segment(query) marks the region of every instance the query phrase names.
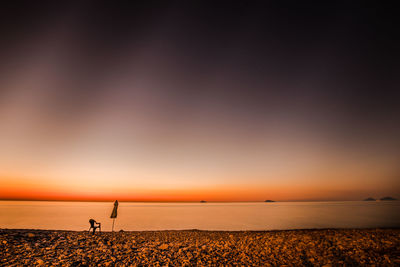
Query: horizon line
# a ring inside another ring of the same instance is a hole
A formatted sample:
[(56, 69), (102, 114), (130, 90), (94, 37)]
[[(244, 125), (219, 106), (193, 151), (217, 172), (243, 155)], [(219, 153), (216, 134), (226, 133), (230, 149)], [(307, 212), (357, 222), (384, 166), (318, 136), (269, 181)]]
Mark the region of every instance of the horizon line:
[[(209, 200), (211, 201), (205, 200), (174, 200), (176, 201), (170, 200), (122, 200), (115, 199), (109, 200), (87, 200), (76, 199), (72, 200), (64, 199), (38, 199), (20, 198), (16, 199), (10, 198), (0, 198), (0, 201), (28, 201), (63, 202), (113, 202), (117, 200), (120, 202), (127, 202), (150, 203), (199, 203), (203, 202), (208, 203), (240, 203), (263, 202), (267, 203), (280, 202), (337, 202), (360, 201), (364, 201), (365, 199), (350, 200), (338, 199), (304, 199), (282, 200), (274, 200), (270, 201), (264, 200), (227, 200), (221, 201), (215, 200), (217, 201)], [(380, 198), (377, 198), (376, 201), (380, 201)]]

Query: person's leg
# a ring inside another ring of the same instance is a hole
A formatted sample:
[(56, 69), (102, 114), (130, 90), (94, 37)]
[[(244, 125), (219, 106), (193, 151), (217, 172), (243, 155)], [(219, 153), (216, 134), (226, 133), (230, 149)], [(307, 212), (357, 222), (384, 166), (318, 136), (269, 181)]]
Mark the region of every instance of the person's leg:
[(96, 227), (93, 227), (93, 234), (95, 234)]

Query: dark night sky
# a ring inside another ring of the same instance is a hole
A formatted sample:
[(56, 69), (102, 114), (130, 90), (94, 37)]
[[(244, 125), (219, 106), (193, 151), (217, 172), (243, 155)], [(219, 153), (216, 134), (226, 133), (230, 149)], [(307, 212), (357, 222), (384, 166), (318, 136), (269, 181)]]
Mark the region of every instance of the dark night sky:
[[(117, 4), (81, 1), (82, 3), (2, 4), (0, 19), (0, 87), (0, 142), (5, 148), (0, 155), (1, 177), (39, 177), (38, 181), (49, 181), (55, 177), (86, 176), (102, 162), (115, 162), (105, 173), (118, 173), (122, 182), (138, 183), (143, 175), (156, 183), (161, 181), (175, 190), (183, 183), (187, 188), (228, 185), (236, 186), (250, 177), (251, 184), (269, 187), (271, 179), (283, 180), (282, 186), (293, 180), (307, 184), (306, 176), (316, 177), (308, 182), (322, 181), (317, 188), (336, 187), (330, 198), (341, 198), (343, 192), (399, 194), (399, 172), (396, 161), (400, 156), (399, 34), (395, 26), (398, 15), (393, 7), (374, 4), (341, 2), (312, 4), (275, 1), (208, 2), (204, 1), (167, 1)], [(301, 157), (311, 160), (297, 163), (309, 169), (300, 171), (299, 167), (281, 163)], [(334, 184), (334, 180), (347, 175), (354, 175), (354, 184)], [(47, 161), (51, 167), (34, 167), (36, 158)], [(297, 198), (321, 197), (308, 192), (296, 194)], [(279, 170), (288, 168), (290, 178), (284, 178)], [(343, 170), (336, 176), (330, 173), (339, 165)], [(364, 179), (369, 186), (357, 188), (357, 184)], [(10, 197), (19, 195), (10, 187)], [(189, 173), (198, 172), (198, 176), (187, 178)], [(77, 157), (84, 167), (70, 159)], [(380, 180), (382, 187), (373, 191)], [(232, 172), (241, 177), (231, 178)], [(276, 197), (291, 198), (283, 194)]]

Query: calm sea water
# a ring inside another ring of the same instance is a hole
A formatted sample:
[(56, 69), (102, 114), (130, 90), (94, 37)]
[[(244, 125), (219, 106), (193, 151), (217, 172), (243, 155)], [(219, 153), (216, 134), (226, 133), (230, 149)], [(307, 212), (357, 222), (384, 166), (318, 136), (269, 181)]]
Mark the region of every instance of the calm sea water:
[[(387, 202), (287, 202), (265, 203), (142, 203), (120, 202), (117, 218), (115, 224), (115, 230), (164, 230), (169, 229), (236, 230), (260, 230), (314, 228), (362, 228), (385, 227), (400, 227), (400, 201), (389, 201)], [(88, 220), (92, 218), (101, 222), (103, 231), (111, 231), (112, 221), (109, 217), (113, 207), (113, 202), (59, 202), (25, 201), (0, 201), (0, 228), (31, 229), (88, 230), (89, 226)]]

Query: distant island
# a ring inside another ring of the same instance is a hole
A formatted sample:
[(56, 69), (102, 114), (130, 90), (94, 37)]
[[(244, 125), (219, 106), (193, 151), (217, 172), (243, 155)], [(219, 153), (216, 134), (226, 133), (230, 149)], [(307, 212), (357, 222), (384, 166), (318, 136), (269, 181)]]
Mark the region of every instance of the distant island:
[(392, 197), (386, 196), (388, 197), (384, 197), (379, 200), (383, 201), (387, 201), (398, 200)]
[(265, 200), (265, 202), (274, 202), (276, 201), (270, 200)]
[(201, 199), (200, 203), (206, 203), (208, 201), (202, 200)]
[[(398, 199), (388, 196), (387, 197), (383, 197), (378, 200), (382, 201), (391, 201), (396, 200)], [(371, 197), (367, 197), (369, 198), (364, 199), (364, 201), (377, 201), (377, 199)]]

